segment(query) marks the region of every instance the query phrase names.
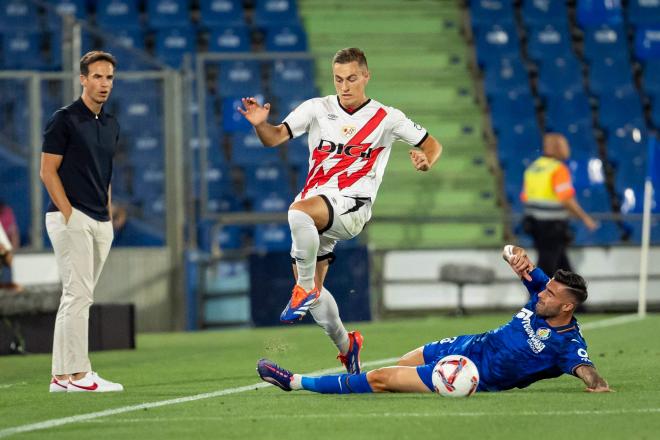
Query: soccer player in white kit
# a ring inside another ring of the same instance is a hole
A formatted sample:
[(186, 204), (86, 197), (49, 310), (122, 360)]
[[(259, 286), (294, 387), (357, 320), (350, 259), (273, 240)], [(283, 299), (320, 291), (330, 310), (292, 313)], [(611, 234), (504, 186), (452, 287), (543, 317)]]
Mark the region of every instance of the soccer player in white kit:
[(394, 141), (401, 140), (418, 148), (409, 152), (413, 167), (419, 171), (428, 171), (441, 155), (441, 144), (423, 128), (406, 117), (400, 110), (387, 106), (366, 97), (365, 89), (370, 78), (366, 57), (359, 48), (347, 48), (337, 52), (333, 58), (332, 69), (337, 94), (305, 101), (276, 126), (267, 122), (271, 104), (261, 105), (252, 97), (242, 99), (242, 107), (237, 109), (253, 126), (262, 143), (269, 148), (308, 132), (310, 154), (308, 175), (304, 186), (289, 208), (288, 217), (293, 243), (291, 253), (296, 282), (289, 302), (280, 317), (281, 321), (291, 323), (303, 318), (308, 310), (340, 350), (338, 357), (351, 375), (360, 373), (359, 354), (364, 340), (359, 331), (347, 332), (340, 319), (337, 305), (332, 295), (323, 285), (330, 264), (334, 258), (333, 250), (337, 241), (350, 239), (359, 234), (371, 216), (371, 211)]

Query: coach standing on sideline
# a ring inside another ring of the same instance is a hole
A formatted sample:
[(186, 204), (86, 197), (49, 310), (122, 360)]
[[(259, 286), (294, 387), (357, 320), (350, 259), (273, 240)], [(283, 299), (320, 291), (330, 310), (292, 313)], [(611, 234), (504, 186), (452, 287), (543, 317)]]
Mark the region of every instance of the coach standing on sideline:
[(46, 126), (42, 151), (40, 176), (51, 198), (45, 221), (48, 234), (53, 246), (63, 287), (55, 324), (50, 392), (92, 392), (123, 391), (123, 386), (100, 378), (92, 369), (88, 354), (88, 331), (89, 309), (93, 301), (93, 292), (112, 244), (113, 232), (110, 212), (113, 159), (118, 142), (119, 128), (117, 120), (102, 109), (112, 90), (116, 60), (111, 54), (93, 50), (82, 57), (80, 63), (80, 80), (83, 90), (81, 98), (54, 113)]

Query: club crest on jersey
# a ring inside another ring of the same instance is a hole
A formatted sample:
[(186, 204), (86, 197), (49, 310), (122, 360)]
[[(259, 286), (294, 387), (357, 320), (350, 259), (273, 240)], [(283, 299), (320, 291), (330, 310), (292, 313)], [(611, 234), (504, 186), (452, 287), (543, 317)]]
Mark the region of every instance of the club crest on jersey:
[(355, 145), (339, 143), (335, 143), (331, 141), (321, 139), (318, 146), (315, 148), (319, 151), (327, 153), (335, 153), (338, 155), (342, 155), (352, 157), (370, 158), (374, 148), (369, 147), (372, 144), (361, 144)]
[(551, 330), (547, 328), (541, 327), (536, 330), (536, 335), (538, 339), (543, 340), (547, 340), (551, 335)]
[(348, 137), (353, 135), (357, 130), (358, 129), (354, 126), (343, 126), (342, 129), (344, 136)]

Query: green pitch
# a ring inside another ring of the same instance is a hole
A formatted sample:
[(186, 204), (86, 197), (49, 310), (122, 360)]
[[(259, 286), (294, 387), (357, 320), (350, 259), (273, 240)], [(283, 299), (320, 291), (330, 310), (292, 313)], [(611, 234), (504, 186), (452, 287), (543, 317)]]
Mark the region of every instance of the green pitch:
[[(372, 395), (319, 395), (303, 391), (286, 393), (272, 387), (235, 389), (260, 383), (255, 371), (256, 360), (265, 356), (297, 372), (305, 373), (337, 367), (334, 348), (318, 327), (302, 325), (264, 329), (180, 334), (151, 334), (138, 337), (138, 350), (93, 353), (94, 368), (103, 376), (123, 383), (127, 391), (115, 394), (48, 394), (50, 356), (42, 355), (0, 357), (0, 438), (8, 434), (8, 429), (72, 416), (121, 409), (116, 415), (99, 416), (58, 426), (11, 435), (11, 438), (177, 439), (184, 438), (391, 439), (448, 438), (594, 438), (603, 439), (656, 438), (660, 429), (660, 381), (656, 367), (660, 364), (660, 316), (654, 314), (645, 320), (598, 328), (587, 326), (584, 332), (592, 359), (616, 393), (595, 395), (584, 392), (580, 381), (568, 376), (538, 383), (526, 389), (495, 393), (479, 393), (470, 399), (445, 399), (435, 395), (390, 394)], [(371, 363), (402, 354), (429, 341), (453, 335), (484, 331), (504, 323), (511, 315), (502, 314), (459, 318), (435, 318), (400, 320), (358, 325), (365, 337), (362, 361)], [(196, 400), (130, 410), (124, 407), (188, 397)], [(583, 326), (612, 316), (584, 316)], [(229, 394), (203, 398), (199, 394), (227, 390)]]

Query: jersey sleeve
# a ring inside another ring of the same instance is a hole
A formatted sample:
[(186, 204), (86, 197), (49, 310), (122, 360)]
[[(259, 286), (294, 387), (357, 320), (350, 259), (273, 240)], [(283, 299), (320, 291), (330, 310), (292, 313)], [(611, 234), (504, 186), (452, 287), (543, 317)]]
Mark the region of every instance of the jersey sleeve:
[(537, 267), (531, 272), (529, 274), (533, 280), (529, 281), (522, 279), (523, 283), (529, 292), (532, 297), (536, 296), (539, 293), (544, 290), (546, 285), (550, 279), (543, 270)]
[(296, 137), (300, 136), (309, 131), (310, 126), (314, 118), (314, 105), (313, 98), (309, 100), (305, 101), (296, 108), (284, 119), (283, 123), (286, 127), (289, 133), (289, 137), (292, 139)]
[(51, 154), (64, 155), (69, 139), (69, 132), (64, 111), (60, 110), (55, 112), (47, 123), (44, 133), (44, 138), (42, 146), (42, 152)]
[(394, 122), (393, 120), (392, 132), (395, 139), (400, 140), (414, 146), (418, 147), (425, 141), (428, 136), (427, 130), (407, 117), (403, 112), (395, 109), (393, 113)]
[(572, 183), (572, 179), (569, 170), (567, 166), (562, 163), (553, 174), (552, 177), (552, 181), (553, 189), (555, 193), (560, 201), (564, 201), (572, 198), (575, 194), (575, 190)]
[(559, 364), (560, 369), (566, 374), (575, 375), (575, 371), (580, 365), (594, 366), (588, 355), (586, 343), (580, 338), (574, 338), (568, 343), (560, 355)]

